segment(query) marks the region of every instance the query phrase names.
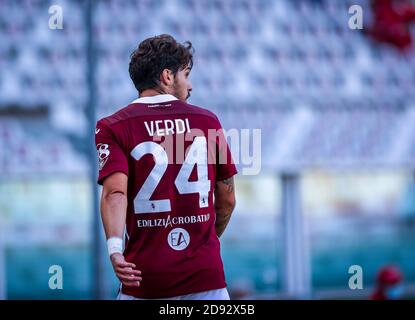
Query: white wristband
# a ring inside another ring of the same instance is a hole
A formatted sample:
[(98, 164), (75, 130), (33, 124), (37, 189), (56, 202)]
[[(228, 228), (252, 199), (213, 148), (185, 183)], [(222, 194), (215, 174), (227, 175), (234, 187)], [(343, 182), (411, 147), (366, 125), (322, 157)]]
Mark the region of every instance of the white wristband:
[(112, 237), (107, 240), (107, 244), (108, 252), (109, 256), (110, 256), (115, 253), (123, 253), (123, 241), (121, 238), (117, 237)]

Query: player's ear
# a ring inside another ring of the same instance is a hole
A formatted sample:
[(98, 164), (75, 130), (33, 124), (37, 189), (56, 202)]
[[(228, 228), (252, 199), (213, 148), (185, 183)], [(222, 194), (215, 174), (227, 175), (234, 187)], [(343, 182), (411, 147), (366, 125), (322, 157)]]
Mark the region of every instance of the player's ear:
[(168, 69), (164, 69), (161, 74), (160, 76), (160, 80), (164, 85), (169, 86), (173, 84), (174, 80), (173, 73)]

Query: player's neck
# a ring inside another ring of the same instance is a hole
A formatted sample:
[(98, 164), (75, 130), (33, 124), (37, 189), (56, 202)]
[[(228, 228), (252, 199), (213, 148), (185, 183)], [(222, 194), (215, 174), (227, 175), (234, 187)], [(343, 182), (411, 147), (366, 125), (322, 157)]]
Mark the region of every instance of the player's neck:
[(160, 95), (165, 94), (170, 94), (170, 93), (164, 90), (158, 88), (156, 89), (149, 89), (143, 90), (139, 96), (142, 97), (148, 97)]

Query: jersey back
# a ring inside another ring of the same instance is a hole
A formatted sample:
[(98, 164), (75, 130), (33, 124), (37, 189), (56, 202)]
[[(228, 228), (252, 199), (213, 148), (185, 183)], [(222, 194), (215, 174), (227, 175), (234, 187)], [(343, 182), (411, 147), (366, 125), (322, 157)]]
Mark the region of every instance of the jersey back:
[(127, 261), (135, 264), (142, 273), (143, 279), (139, 288), (122, 287), (122, 293), (141, 298), (162, 298), (222, 288), (226, 287), (222, 260), (220, 254), (220, 244), (215, 229), (215, 213), (213, 203), (213, 197), (216, 181), (226, 179), (236, 174), (237, 170), (234, 164), (219, 121), (215, 115), (209, 111), (177, 100), (159, 101), (141, 98), (111, 116), (98, 121), (96, 131), (96, 143), (99, 160), (99, 174), (98, 183), (102, 184), (105, 178), (115, 172), (124, 172), (128, 177), (128, 203), (126, 227), (126, 242), (124, 254)]

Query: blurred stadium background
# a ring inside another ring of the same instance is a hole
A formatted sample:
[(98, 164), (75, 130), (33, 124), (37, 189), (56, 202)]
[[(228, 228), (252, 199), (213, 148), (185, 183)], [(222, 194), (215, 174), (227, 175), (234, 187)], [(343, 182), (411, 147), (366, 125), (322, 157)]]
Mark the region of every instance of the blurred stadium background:
[[(414, 297), (415, 271), (415, 55), (410, 43), (404, 48), (374, 39), (367, 30), (376, 22), (369, 1), (319, 0), (96, 0), (89, 11), (88, 1), (0, 0), (0, 299), (69, 299), (114, 298), (118, 286), (105, 252), (103, 236), (94, 234), (97, 229), (96, 196), (91, 161), (93, 153), (93, 121), (108, 115), (137, 97), (128, 74), (129, 55), (141, 40), (160, 33), (169, 33), (180, 41), (191, 40), (196, 50), (192, 75), (193, 92), (190, 102), (208, 108), (217, 113), (225, 128), (260, 128), (262, 132), (262, 170), (258, 176), (237, 176), (237, 206), (229, 227), (222, 240), (222, 250), (230, 293), (233, 298), (273, 299), (288, 298), (323, 299), (367, 299), (372, 292), (377, 271), (386, 264), (398, 265), (404, 274), (406, 297)], [(363, 7), (364, 30), (350, 30), (348, 8), (355, 3)], [(349, 269), (351, 265), (361, 265), (363, 272), (363, 290), (349, 290)], [(60, 265), (63, 269), (63, 290), (49, 290), (50, 265)], [(48, 23), (52, 4), (63, 8), (63, 29), (50, 30)], [(88, 30), (88, 11), (93, 14), (93, 31)], [(101, 239), (100, 246), (93, 245), (96, 238)]]

